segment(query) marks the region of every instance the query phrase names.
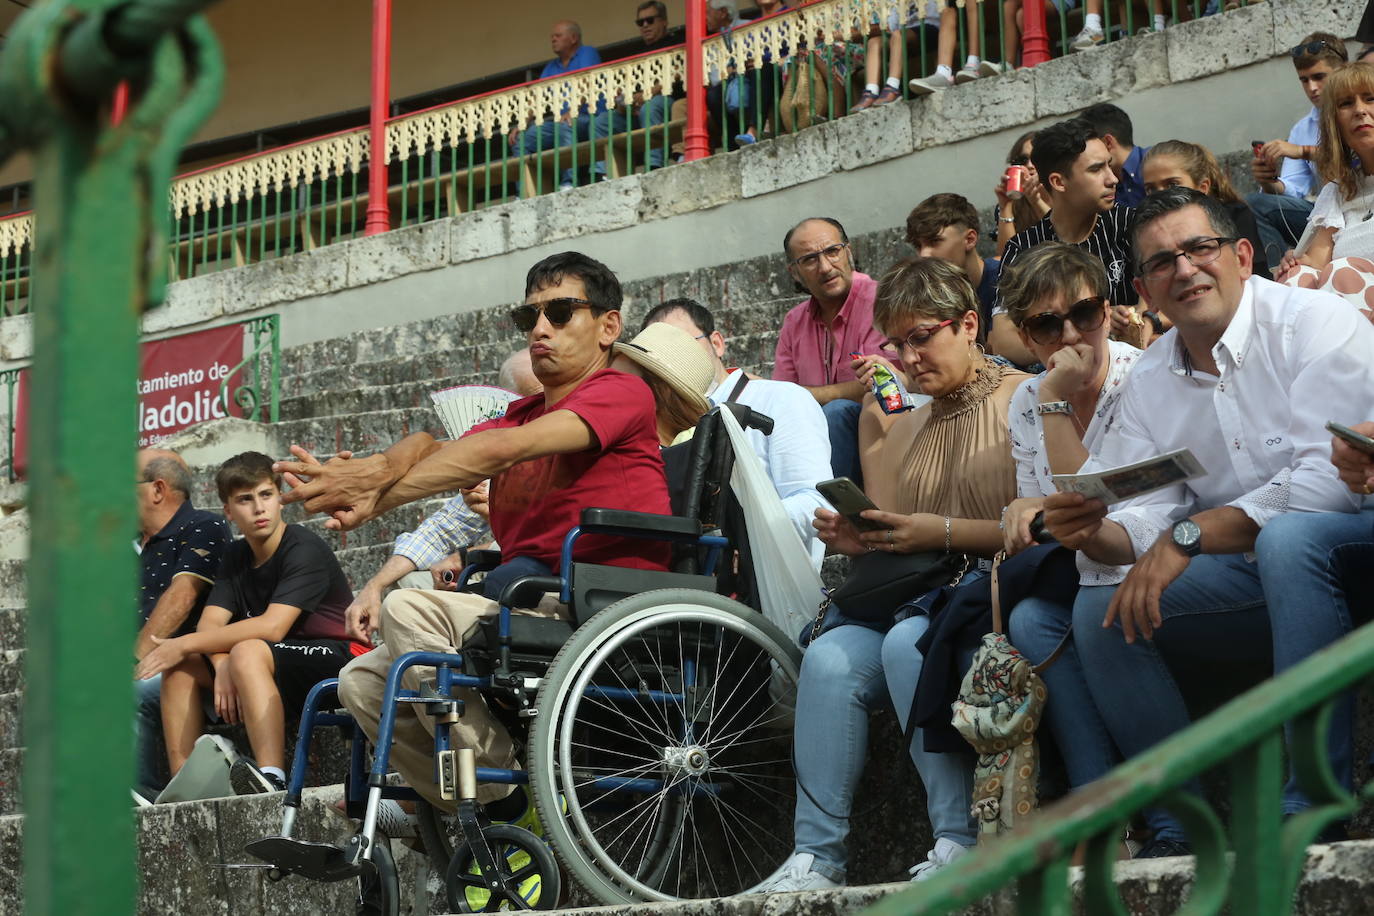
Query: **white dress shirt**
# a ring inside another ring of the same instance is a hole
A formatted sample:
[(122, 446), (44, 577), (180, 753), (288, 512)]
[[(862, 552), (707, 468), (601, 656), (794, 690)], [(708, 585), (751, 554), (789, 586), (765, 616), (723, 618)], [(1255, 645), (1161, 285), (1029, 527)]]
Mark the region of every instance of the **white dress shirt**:
[(1207, 473), (1201, 477), (1123, 502), (1107, 515), (1126, 529), (1139, 558), (1172, 523), (1195, 512), (1221, 506), (1237, 506), (1260, 527), (1286, 511), (1352, 512), (1361, 502), (1336, 476), (1325, 421), (1351, 423), (1370, 419), (1374, 388), (1374, 327), (1347, 301), (1322, 291), (1291, 288), (1251, 276), (1233, 319), (1212, 352), (1219, 371), (1215, 376), (1191, 368), (1177, 330), (1172, 328), (1139, 359), (1127, 380), (1115, 427), (1081, 469), (1085, 473), (1137, 462), (1179, 448), (1189, 448)]
[[(825, 549), (812, 525), (815, 509), (830, 507), (815, 488), (816, 483), (832, 478), (828, 427), (822, 408), (808, 391), (794, 383), (751, 378), (736, 401), (774, 420), (773, 434), (766, 436), (754, 429), (746, 429), (745, 434), (762, 463), (810, 555), (814, 566), (819, 569)], [(714, 407), (728, 399), (743, 373), (737, 368), (706, 395)]]

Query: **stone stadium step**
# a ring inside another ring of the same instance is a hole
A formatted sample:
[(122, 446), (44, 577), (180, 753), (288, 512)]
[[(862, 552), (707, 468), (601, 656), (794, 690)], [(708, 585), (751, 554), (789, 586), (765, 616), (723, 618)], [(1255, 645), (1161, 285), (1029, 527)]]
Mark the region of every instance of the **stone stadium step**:
[(23, 691), (25, 676), (24, 670), (26, 649), (22, 648), (0, 652), (0, 694)]
[(428, 431), (438, 437), (445, 436), (441, 423), (433, 410), (427, 407), (384, 410), (338, 416), (285, 421), (275, 425), (272, 431), (283, 450), (291, 444), (299, 444), (320, 457), (332, 455), (337, 451), (345, 449), (363, 455), (384, 449), (413, 432)]
[(22, 746), (22, 712), (24, 700), (24, 694), (20, 691), (0, 692), (0, 749), (5, 749)]
[(24, 605), (26, 597), (26, 560), (18, 559), (5, 559), (0, 561), (0, 606), (11, 607)]
[(524, 342), (516, 342), (511, 345), (479, 353), (475, 351), (419, 350), (369, 362), (330, 362), (301, 373), (282, 373), (282, 396), (289, 399), (316, 394), (330, 394), (362, 387), (390, 385), (460, 377), (493, 383), (500, 365), (507, 355)]
[(321, 417), (336, 416), (395, 409), (424, 408), (433, 410), (431, 392), (450, 387), (462, 385), (494, 384), (496, 377), (494, 371), (386, 384), (345, 387), (282, 399), (280, 416), (283, 421)]
[(25, 644), (26, 614), (26, 609), (21, 607), (0, 608), (0, 652), (24, 648)]
[[(0, 748), (0, 816), (16, 815), (21, 809), (22, 788), (20, 779), (23, 763), (23, 748)], [(0, 902), (0, 912), (12, 912), (5, 909)], [(0, 869), (3, 869), (4, 858), (0, 856)], [(2, 885), (4, 879), (0, 879)]]

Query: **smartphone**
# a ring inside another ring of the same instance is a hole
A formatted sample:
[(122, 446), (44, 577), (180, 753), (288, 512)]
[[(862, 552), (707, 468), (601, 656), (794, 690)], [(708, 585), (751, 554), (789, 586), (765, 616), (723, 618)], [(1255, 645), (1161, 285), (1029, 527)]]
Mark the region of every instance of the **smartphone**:
[(1337, 437), (1343, 440), (1355, 448), (1367, 454), (1374, 455), (1374, 439), (1359, 433), (1343, 425), (1332, 421), (1325, 423), (1325, 428)]
[(889, 526), (862, 517), (859, 513), (864, 510), (877, 508), (854, 482), (847, 478), (837, 478), (817, 483), (816, 488), (832, 505), (839, 513), (845, 517), (860, 531), (872, 531), (887, 530)]

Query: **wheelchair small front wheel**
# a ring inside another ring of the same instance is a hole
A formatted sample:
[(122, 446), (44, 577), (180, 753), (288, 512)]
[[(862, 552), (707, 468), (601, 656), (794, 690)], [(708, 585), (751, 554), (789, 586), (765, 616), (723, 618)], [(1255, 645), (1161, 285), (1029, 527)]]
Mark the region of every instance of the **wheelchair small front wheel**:
[(557, 905), (561, 888), (561, 879), (556, 860), (546, 845), (531, 832), (511, 825), (492, 825), (482, 832), (496, 858), (496, 864), (510, 892), (520, 898), (517, 904), (506, 891), (491, 888), (482, 875), (475, 856), (465, 840), (459, 842), (446, 870), (446, 892), (449, 905), (455, 913), (493, 912), (524, 909), (551, 910)]
[(371, 862), (372, 868), (364, 870), (358, 879), (358, 897), (355, 909), (356, 916), (398, 916), (400, 892), (397, 868), (386, 836), (378, 831), (372, 850)]

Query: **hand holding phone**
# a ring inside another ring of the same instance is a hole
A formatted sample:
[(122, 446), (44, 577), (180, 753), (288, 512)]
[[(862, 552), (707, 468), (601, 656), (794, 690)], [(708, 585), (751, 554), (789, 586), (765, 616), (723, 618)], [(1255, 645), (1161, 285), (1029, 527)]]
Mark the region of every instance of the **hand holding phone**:
[(1374, 438), (1363, 435), (1348, 427), (1330, 420), (1325, 425), (1327, 430), (1356, 449), (1374, 457)]
[(854, 482), (847, 478), (837, 478), (817, 483), (816, 488), (832, 505), (838, 513), (846, 518), (859, 532), (887, 530), (889, 526), (862, 517), (860, 513), (865, 510), (874, 510), (878, 508)]

